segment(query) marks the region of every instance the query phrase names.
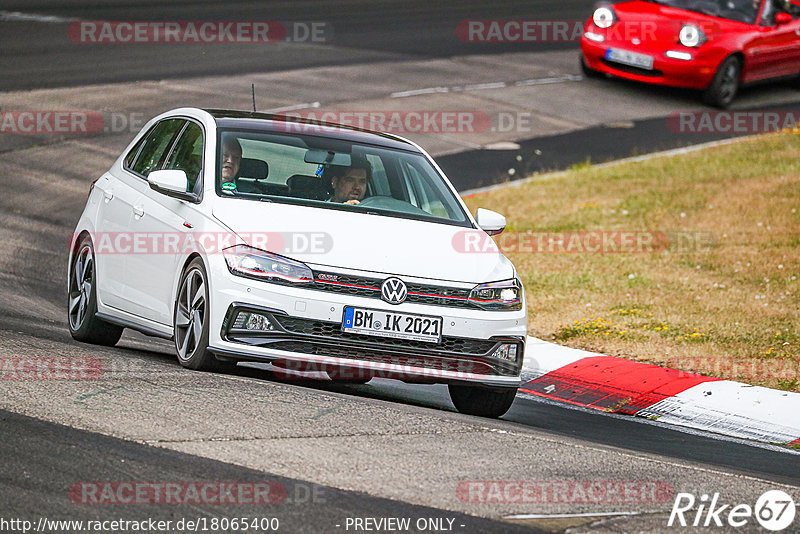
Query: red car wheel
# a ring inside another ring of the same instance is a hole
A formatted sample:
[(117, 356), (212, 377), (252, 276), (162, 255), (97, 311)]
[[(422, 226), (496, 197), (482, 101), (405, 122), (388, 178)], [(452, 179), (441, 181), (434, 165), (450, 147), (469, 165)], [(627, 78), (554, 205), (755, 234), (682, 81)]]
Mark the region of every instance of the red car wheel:
[(703, 94), (703, 101), (709, 105), (721, 108), (727, 108), (731, 103), (735, 97), (739, 87), (741, 70), (741, 61), (735, 56), (729, 56), (719, 66), (710, 84)]

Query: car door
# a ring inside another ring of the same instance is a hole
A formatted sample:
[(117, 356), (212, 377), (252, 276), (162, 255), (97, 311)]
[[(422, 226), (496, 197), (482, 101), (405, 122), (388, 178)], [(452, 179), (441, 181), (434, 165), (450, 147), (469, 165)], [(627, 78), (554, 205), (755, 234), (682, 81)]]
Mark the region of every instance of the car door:
[(167, 151), (184, 125), (184, 120), (168, 119), (155, 124), (123, 160), (122, 170), (114, 174), (108, 173), (108, 180), (99, 180), (95, 187), (100, 187), (103, 192), (103, 205), (99, 214), (98, 241), (95, 246), (97, 251), (99, 273), (98, 286), (102, 300), (105, 304), (129, 313), (134, 313), (135, 303), (131, 299), (129, 288), (131, 281), (127, 275), (130, 256), (134, 250), (136, 237), (132, 225), (135, 205), (141, 194), (141, 185), (144, 175), (152, 170), (161, 166), (167, 155)]
[(102, 192), (97, 218), (97, 228), (93, 240), (97, 270), (97, 294), (99, 301), (106, 305), (114, 307), (123, 307), (124, 280), (123, 275), (125, 256), (119, 250), (124, 247), (122, 241), (127, 230), (131, 215), (131, 210), (135, 194), (125, 183), (109, 171), (95, 183), (95, 189)]
[(781, 12), (768, 0), (762, 13), (762, 21), (756, 35), (746, 48), (745, 52), (750, 66), (745, 82), (795, 74), (800, 71), (800, 18), (793, 16), (791, 21), (780, 24), (775, 23), (775, 14)]
[(129, 226), (132, 216), (133, 203), (138, 193), (131, 185), (127, 169), (133, 166), (143, 148), (153, 136), (154, 126), (126, 155), (123, 161), (123, 171), (111, 170), (105, 174), (93, 186), (103, 194), (97, 217), (98, 223), (96, 234), (93, 239), (98, 273), (97, 292), (99, 300), (106, 305), (124, 310), (127, 308), (124, 294), (126, 281), (124, 274), (125, 266), (131, 242), (131, 236)]
[[(140, 194), (134, 203), (131, 227), (136, 234), (142, 236), (143, 250), (138, 250), (129, 256), (126, 271), (130, 283), (127, 289), (136, 314), (146, 319), (166, 325), (172, 325), (172, 294), (174, 289), (176, 272), (181, 268), (185, 239), (196, 216), (195, 204), (170, 197), (150, 189), (148, 182), (141, 182)], [(164, 159), (161, 169), (183, 170), (188, 175), (188, 192), (202, 191), (202, 171), (204, 136), (202, 127), (194, 121), (187, 121)]]

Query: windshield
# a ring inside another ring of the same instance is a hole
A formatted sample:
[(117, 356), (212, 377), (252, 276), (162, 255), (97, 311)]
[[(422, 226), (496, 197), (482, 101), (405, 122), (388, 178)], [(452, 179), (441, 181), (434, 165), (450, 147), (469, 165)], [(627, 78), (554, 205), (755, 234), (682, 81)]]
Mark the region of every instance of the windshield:
[(333, 138), (290, 134), (246, 131), (220, 130), (216, 190), (220, 197), (303, 204), (323, 209), (350, 210), (382, 215), (456, 224), (469, 224), (463, 209), (443, 178), (422, 154), (359, 144)]
[(655, 0), (657, 3), (721, 18), (753, 24), (755, 23), (762, 0)]

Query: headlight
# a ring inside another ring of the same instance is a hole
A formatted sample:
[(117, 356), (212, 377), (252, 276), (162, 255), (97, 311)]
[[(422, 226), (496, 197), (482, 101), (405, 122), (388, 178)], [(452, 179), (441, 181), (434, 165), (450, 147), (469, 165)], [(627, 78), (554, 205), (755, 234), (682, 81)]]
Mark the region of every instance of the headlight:
[(469, 301), (487, 310), (520, 310), (522, 306), (523, 289), (520, 281), (515, 279), (505, 281), (481, 284), (472, 289), (469, 297)]
[(310, 268), (302, 263), (267, 252), (244, 245), (238, 245), (222, 250), (230, 272), (236, 275), (267, 280), (279, 280), (294, 283), (307, 283), (313, 281), (313, 274)]
[(679, 34), (679, 39), (681, 44), (687, 47), (696, 47), (702, 44), (706, 41), (706, 37), (702, 30), (696, 26), (688, 24), (683, 26)]
[(610, 27), (616, 21), (616, 17), (614, 11), (609, 7), (604, 6), (596, 9), (592, 17), (593, 23), (598, 27), (604, 29)]

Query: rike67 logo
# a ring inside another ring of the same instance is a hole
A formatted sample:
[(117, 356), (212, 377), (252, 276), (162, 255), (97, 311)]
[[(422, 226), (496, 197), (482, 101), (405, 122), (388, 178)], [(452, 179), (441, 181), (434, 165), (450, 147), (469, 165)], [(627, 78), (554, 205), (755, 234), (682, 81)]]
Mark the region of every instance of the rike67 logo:
[(720, 493), (715, 493), (710, 497), (706, 494), (702, 495), (699, 500), (691, 493), (677, 493), (667, 525), (671, 527), (732, 527), (737, 528), (752, 524), (754, 518), (763, 529), (775, 532), (783, 531), (793, 524), (796, 513), (795, 503), (791, 496), (780, 490), (770, 490), (761, 495), (753, 506), (746, 504), (733, 505), (720, 503)]

